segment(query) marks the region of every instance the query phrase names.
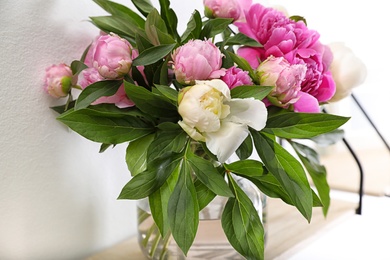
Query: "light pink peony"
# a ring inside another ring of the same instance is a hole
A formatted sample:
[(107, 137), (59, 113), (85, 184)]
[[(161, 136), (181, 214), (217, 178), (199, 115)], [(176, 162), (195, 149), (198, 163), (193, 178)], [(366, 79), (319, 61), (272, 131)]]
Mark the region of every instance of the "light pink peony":
[(248, 72), (234, 66), (226, 70), (226, 74), (220, 78), (228, 85), (229, 89), (232, 89), (238, 86), (245, 85), (253, 85), (252, 79), (250, 77)]
[(248, 9), (252, 3), (252, 0), (205, 0), (203, 1), (205, 8), (205, 15), (210, 18), (216, 18), (214, 17), (225, 18), (232, 18), (236, 21), (242, 21), (245, 19), (245, 15), (244, 11)]
[[(246, 14), (246, 23), (236, 23), (239, 31), (256, 40), (264, 46), (258, 48), (246, 47), (240, 48), (237, 52), (240, 56), (246, 59), (254, 69), (259, 65), (259, 61), (263, 61), (270, 56), (283, 57), (291, 64), (301, 64), (307, 67), (305, 78), (301, 86), (301, 91), (309, 95), (305, 99), (312, 98), (311, 104), (317, 104), (328, 101), (335, 94), (335, 84), (329, 69), (332, 61), (332, 54), (328, 47), (319, 42), (319, 36), (318, 32), (308, 29), (305, 24), (301, 21), (296, 22), (290, 19), (282, 12), (272, 8), (267, 8), (259, 4), (254, 4)], [(319, 105), (310, 107), (297, 103), (294, 107), (295, 111), (306, 112), (315, 112), (319, 111)]]
[(178, 48), (172, 53), (173, 68), (177, 81), (182, 84), (190, 85), (195, 83), (195, 80), (202, 80), (215, 79), (219, 78), (225, 74), (224, 69), (221, 69), (223, 56), (219, 49), (210, 41), (206, 40), (205, 41), (199, 40), (190, 40), (189, 42)]
[(44, 88), (47, 93), (53, 97), (56, 98), (66, 97), (69, 94), (71, 87), (77, 85), (77, 77), (74, 77), (71, 70), (69, 66), (63, 63), (57, 65), (53, 65), (47, 68), (46, 69), (45, 77), (44, 82)]
[(83, 89), (87, 87), (87, 86), (96, 82), (104, 80), (104, 79), (100, 74), (97, 69), (96, 69), (92, 67), (85, 69), (80, 73), (79, 84)]
[(299, 99), (299, 93), (301, 89), (301, 85), (306, 73), (306, 66), (300, 64), (294, 65), (290, 65), (289, 62), (282, 57), (277, 57), (269, 56), (265, 61), (261, 63), (257, 69), (257, 74), (259, 78), (260, 84), (264, 86), (273, 86), (275, 87), (268, 97), (269, 101), (274, 105), (287, 108), (290, 105), (296, 103)]
[(93, 66), (98, 70), (102, 77), (109, 79), (119, 79), (128, 74), (131, 68), (132, 60), (131, 55), (132, 47), (128, 41), (114, 34), (100, 36), (96, 41), (94, 45), (92, 51), (92, 60)]

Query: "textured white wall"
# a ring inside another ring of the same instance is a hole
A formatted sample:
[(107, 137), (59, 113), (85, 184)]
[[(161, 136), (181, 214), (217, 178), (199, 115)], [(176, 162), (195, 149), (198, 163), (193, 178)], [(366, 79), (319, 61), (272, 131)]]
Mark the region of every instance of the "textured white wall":
[[(102, 10), (90, 0), (0, 0), (0, 69), (1, 73), (0, 106), (0, 259), (80, 259), (96, 251), (114, 244), (135, 234), (136, 223), (135, 206), (133, 202), (116, 200), (121, 189), (130, 177), (124, 161), (125, 146), (121, 145), (102, 154), (98, 153), (99, 146), (80, 137), (55, 120), (56, 114), (49, 109), (55, 102), (42, 91), (42, 81), (45, 68), (53, 63), (68, 62), (79, 57), (85, 47), (97, 33), (96, 28), (87, 21), (89, 16), (104, 14)], [(285, 5), (290, 12), (307, 16), (309, 27), (319, 30), (325, 42), (344, 41), (367, 63), (369, 71), (367, 82), (356, 91), (378, 124), (383, 129), (388, 129), (388, 121), (383, 108), (385, 100), (379, 100), (378, 96), (390, 96), (387, 86), (387, 69), (380, 60), (389, 61), (389, 53), (385, 51), (387, 42), (380, 26), (387, 23), (385, 9), (377, 2), (375, 12), (367, 10), (367, 4), (355, 2), (353, 7), (348, 3), (332, 0), (322, 7), (315, 1), (303, 0), (293, 1), (282, 0), (267, 2)], [(179, 10), (179, 19), (182, 31), (194, 7), (202, 11), (202, 1), (171, 0), (175, 10)], [(366, 17), (369, 13), (376, 15), (372, 21)], [(345, 12), (352, 9), (349, 18), (345, 17)], [(128, 5), (130, 0), (116, 1)], [(353, 126), (359, 129), (360, 123)]]

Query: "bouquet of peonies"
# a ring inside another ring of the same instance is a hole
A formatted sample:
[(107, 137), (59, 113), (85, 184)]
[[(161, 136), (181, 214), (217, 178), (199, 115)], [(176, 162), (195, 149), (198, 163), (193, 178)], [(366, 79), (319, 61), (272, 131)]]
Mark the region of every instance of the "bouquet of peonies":
[[(304, 19), (298, 16), (288, 17), (280, 11), (257, 4), (252, 4), (250, 0), (204, 0), (204, 17), (195, 9), (183, 33), (177, 31), (177, 17), (168, 0), (159, 0), (159, 11), (147, 0), (131, 0), (137, 10), (106, 0), (93, 0), (108, 12), (107, 16), (91, 17), (91, 22), (102, 31), (86, 49), (80, 60), (65, 64), (53, 65), (46, 70), (45, 88), (50, 95), (56, 98), (67, 97), (66, 104), (52, 108), (59, 113), (58, 120), (87, 139), (101, 143), (101, 151), (120, 143), (128, 142), (126, 161), (132, 177), (119, 195), (119, 199), (149, 199), (152, 215), (162, 237), (171, 234), (182, 251), (187, 255), (197, 232), (200, 210), (208, 205), (216, 195), (228, 198), (222, 217), (222, 226), (227, 238), (235, 250), (248, 259), (264, 259), (264, 231), (258, 213), (233, 176), (239, 176), (250, 181), (269, 197), (279, 198), (295, 207), (310, 222), (313, 207), (322, 206), (325, 216), (330, 203), (329, 190), (324, 167), (320, 165), (316, 151), (299, 141), (334, 131), (349, 120), (348, 118), (322, 113), (320, 107), (334, 96), (336, 88), (330, 69), (332, 54), (330, 48), (319, 41), (320, 36), (317, 31), (308, 28)], [(295, 151), (293, 155), (279, 143), (285, 139)], [(233, 162), (228, 160), (235, 153), (240, 160)], [(196, 153), (199, 146), (207, 156)], [(308, 177), (313, 181), (311, 187)]]

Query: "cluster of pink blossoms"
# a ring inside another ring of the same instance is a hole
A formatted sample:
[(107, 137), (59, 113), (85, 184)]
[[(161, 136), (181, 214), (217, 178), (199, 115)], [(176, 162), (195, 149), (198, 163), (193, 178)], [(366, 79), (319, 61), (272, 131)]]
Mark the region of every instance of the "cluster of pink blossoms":
[(222, 56), (217, 47), (210, 42), (196, 40), (177, 49), (173, 55), (173, 61), (176, 77), (182, 84), (190, 84), (197, 80), (221, 78), (231, 88), (241, 85), (252, 85), (253, 81), (264, 86), (274, 86), (275, 88), (264, 102), (269, 105), (274, 105), (286, 108), (293, 106), (295, 112), (319, 112), (320, 104), (330, 100), (335, 93), (336, 87), (330, 71), (330, 67), (333, 57), (329, 47), (320, 42), (318, 32), (308, 29), (304, 22), (291, 20), (284, 13), (272, 8), (267, 8), (259, 4), (250, 5), (247, 0), (204, 0), (206, 14), (211, 17), (233, 18), (239, 31), (260, 43), (263, 47), (241, 47), (237, 50), (238, 55), (246, 59), (255, 71), (257, 78), (251, 79), (247, 72), (235, 67), (225, 69), (221, 68)]
[[(194, 85), (196, 80), (222, 79), (230, 89), (242, 85), (251, 85), (274, 86), (274, 89), (264, 101), (268, 105), (274, 105), (285, 108), (292, 108), (298, 112), (320, 112), (319, 107), (321, 103), (329, 101), (335, 93), (336, 87), (330, 71), (330, 67), (333, 57), (329, 47), (320, 43), (318, 32), (308, 29), (304, 22), (291, 20), (284, 13), (272, 8), (267, 8), (259, 4), (252, 4), (250, 0), (204, 0), (205, 12), (209, 17), (233, 18), (238, 31), (259, 42), (262, 47), (254, 47), (242, 46), (237, 50), (237, 54), (246, 60), (251, 66), (255, 73), (251, 74), (237, 67), (223, 68), (223, 55), (218, 47), (209, 40), (193, 39), (175, 49), (171, 56), (172, 73), (177, 81), (183, 85)], [(114, 34), (102, 34), (92, 43), (84, 61), (88, 68), (82, 71), (79, 76), (78, 83), (82, 90), (97, 81), (120, 79), (131, 72), (132, 60), (138, 56), (137, 50), (133, 48), (129, 42)], [(70, 69), (65, 70), (63, 64), (47, 68), (46, 82), (45, 89), (52, 95), (56, 97), (62, 97), (67, 95), (75, 80), (70, 73)], [(123, 84), (114, 96), (100, 98), (92, 104), (107, 103), (113, 103), (120, 107), (129, 107), (135, 104), (126, 96)], [(66, 80), (56, 75), (62, 73)], [(143, 74), (143, 68), (139, 66), (138, 70)]]
[[(96, 82), (107, 80), (115, 80), (120, 79), (129, 74), (131, 71), (132, 60), (138, 56), (138, 52), (131, 45), (128, 41), (114, 34), (107, 34), (102, 33), (94, 41), (89, 48), (85, 58), (84, 63), (88, 68), (84, 69), (79, 76), (73, 76), (70, 67), (65, 64), (53, 65), (46, 69), (45, 88), (47, 90), (55, 89), (57, 92), (54, 96), (49, 90), (48, 93), (54, 97), (58, 98), (67, 96), (71, 88), (77, 85), (83, 89)], [(134, 103), (126, 96), (123, 83), (114, 95), (99, 98), (92, 104), (111, 103), (121, 108), (134, 106)], [(61, 78), (72, 77), (72, 84), (64, 88)], [(52, 81), (53, 77), (60, 80)]]
[(241, 47), (237, 53), (242, 57), (246, 59), (255, 70), (261, 63), (270, 57), (280, 57), (284, 59), (291, 65), (301, 65), (306, 67), (306, 72), (300, 86), (294, 86), (300, 89), (291, 99), (297, 99), (294, 103), (294, 107), (295, 111), (306, 112), (319, 112), (319, 103), (325, 102), (331, 99), (335, 92), (336, 87), (330, 71), (330, 66), (333, 58), (332, 53), (328, 46), (322, 44), (319, 40), (320, 35), (316, 31), (308, 29), (303, 21), (294, 21), (285, 16), (285, 14), (273, 8), (267, 8), (259, 4), (253, 4), (246, 13), (246, 21), (235, 23), (240, 32), (258, 41), (264, 47)]

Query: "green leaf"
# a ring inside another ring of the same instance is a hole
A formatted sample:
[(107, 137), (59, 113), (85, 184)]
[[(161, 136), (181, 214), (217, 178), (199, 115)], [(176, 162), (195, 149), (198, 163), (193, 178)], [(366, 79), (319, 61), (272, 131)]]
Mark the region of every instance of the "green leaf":
[(253, 79), (257, 77), (256, 76), (252, 68), (248, 62), (248, 61), (232, 52), (227, 52), (228, 54), (231, 58), (237, 65), (240, 68), (245, 71), (247, 71), (249, 72), (249, 76)]
[(208, 39), (213, 37), (218, 34), (223, 32), (233, 21), (233, 19), (229, 18), (214, 18), (216, 19), (211, 19), (207, 21), (202, 30), (200, 35), (200, 39)]
[(132, 176), (134, 176), (141, 172), (145, 171), (147, 167), (147, 149), (154, 139), (155, 135), (154, 134), (150, 134), (132, 142), (130, 142), (126, 150), (126, 162), (129, 170)]
[(105, 0), (92, 0), (96, 3), (106, 11), (111, 14), (114, 15), (126, 18), (126, 19), (130, 19), (132, 23), (138, 24), (139, 28), (144, 28), (145, 22), (145, 20), (143, 19), (136, 13), (127, 7), (123, 5), (111, 1)]
[(132, 23), (131, 20), (120, 17), (114, 16), (99, 16), (97, 17), (90, 17), (91, 20), (94, 25), (103, 31), (107, 33), (111, 32), (116, 34), (122, 37), (128, 37), (132, 39), (135, 39), (135, 35), (141, 30), (136, 23)]
[(70, 65), (72, 72), (73, 75), (77, 75), (83, 70), (87, 68), (89, 68), (82, 62), (77, 60), (73, 60), (75, 61), (72, 61), (71, 66)]
[(264, 166), (261, 162), (254, 160), (251, 159), (247, 160), (242, 160), (238, 161), (228, 164), (224, 164), (225, 169), (234, 173), (247, 176), (262, 176), (264, 172), (263, 166)]
[(158, 227), (161, 235), (164, 237), (167, 235), (170, 229), (169, 224), (168, 211), (168, 207), (169, 199), (172, 194), (179, 177), (179, 167), (176, 167), (175, 169), (165, 183), (161, 187), (161, 188), (156, 191), (149, 196), (149, 200), (151, 212), (154, 220)]
[(199, 210), (201, 210), (204, 208), (215, 198), (216, 194), (213, 192), (205, 185), (198, 179), (194, 183), (197, 195), (197, 198), (199, 206)]
[(167, 33), (167, 29), (164, 21), (156, 9), (153, 9), (148, 15), (146, 20), (145, 27), (145, 32), (150, 42), (154, 45), (160, 45), (159, 36), (158, 38), (157, 30), (158, 30), (162, 33)]
[(136, 107), (145, 113), (155, 117), (168, 118), (175, 118), (179, 119), (179, 115), (176, 107), (166, 98), (153, 93), (149, 91), (142, 87), (137, 86), (126, 81), (125, 82), (125, 90), (130, 99), (135, 103)]
[(309, 138), (328, 132), (332, 131), (336, 129), (347, 122), (350, 118), (340, 116), (322, 113), (297, 113), (286, 113), (273, 116), (268, 118), (267, 123), (263, 131), (273, 134), (280, 137), (290, 139)]
[(80, 94), (76, 102), (75, 106), (75, 110), (83, 109), (84, 108), (88, 107), (88, 106), (99, 98), (105, 96), (110, 96), (114, 95), (122, 84), (122, 80), (106, 80), (102, 81), (99, 81), (92, 84), (85, 88)]
[(170, 7), (170, 1), (168, 0), (159, 0), (160, 5), (161, 9), (161, 16), (167, 26), (168, 31), (170, 35), (177, 39), (181, 39), (180, 38), (177, 32), (177, 27), (178, 21), (177, 17), (175, 13)]
[(297, 153), (299, 157), (309, 174), (316, 188), (321, 202), (322, 202), (324, 215), (326, 215), (328, 211), (330, 204), (330, 188), (326, 178), (327, 174), (326, 173), (326, 168), (320, 164), (319, 157), (316, 151), (309, 147), (305, 145), (290, 141), (292, 146)]
[(202, 29), (202, 23), (201, 16), (197, 10), (195, 10), (192, 15), (188, 23), (187, 22), (187, 27), (181, 37), (182, 42), (186, 42), (191, 38), (195, 39), (199, 39), (200, 34)]
[(137, 48), (140, 53), (149, 48), (153, 47), (153, 44), (147, 39), (146, 35), (144, 36), (140, 34), (136, 34), (135, 39)]
[(164, 44), (166, 45), (161, 45), (152, 47), (147, 49), (141, 53), (140, 54), (137, 58), (133, 60), (133, 66), (148, 65), (156, 62), (162, 59), (166, 56), (172, 51), (176, 44)]
[(269, 197), (282, 199), (285, 203), (292, 205), (294, 205), (286, 191), (285, 191), (280, 183), (275, 177), (275, 176), (269, 173), (261, 176), (247, 176), (239, 174), (238, 175), (246, 178), (252, 182), (262, 192)]
[(148, 151), (148, 160), (152, 160), (163, 155), (164, 153), (171, 152), (179, 153), (184, 149), (188, 139), (186, 134), (181, 128), (177, 131), (160, 131), (154, 140), (150, 145)]
[(244, 34), (240, 33), (228, 38), (227, 39), (224, 43), (224, 45), (241, 45), (253, 47), (262, 47), (262, 44), (261, 44), (257, 41), (249, 37)]
[(236, 151), (237, 156), (242, 160), (244, 160), (251, 156), (253, 152), (253, 145), (252, 140), (250, 135), (249, 134), (245, 140), (244, 140)]
[(316, 143), (322, 146), (327, 146), (335, 144), (340, 141), (344, 138), (344, 130), (340, 129), (337, 129), (330, 132), (323, 134), (321, 134), (310, 139)]
[(304, 25), (307, 25), (307, 22), (305, 18), (301, 16), (295, 15), (294, 16), (290, 16), (289, 18), (294, 21), (299, 22), (297, 21), (302, 21), (306, 24)]
[(140, 118), (130, 115), (112, 112), (108, 112), (105, 110), (105, 106), (92, 106), (85, 109), (76, 110), (71, 109), (57, 117), (57, 119), (84, 137), (92, 141), (109, 144), (116, 144), (135, 140), (154, 132), (154, 126)]
[(111, 146), (113, 145), (111, 144), (101, 144), (99, 151), (99, 153), (103, 153), (104, 152)]
[(197, 200), (197, 196), (190, 172), (190, 167), (184, 160), (180, 169), (179, 178), (175, 188), (169, 200), (168, 207), (168, 215), (170, 227), (174, 238), (177, 244), (182, 251), (186, 255), (193, 242), (197, 232), (199, 221), (199, 208)]
[(251, 131), (252, 137), (258, 154), (269, 172), (274, 175), (279, 182), (290, 197), (292, 202), (307, 220), (310, 221), (312, 214), (312, 196), (311, 189), (304, 170), (299, 161), (275, 141), (271, 139), (266, 135), (255, 131)]
[(247, 259), (255, 260), (260, 259), (264, 259), (264, 230), (257, 211), (254, 207), (251, 201), (242, 189), (237, 184), (229, 174), (228, 176), (231, 187), (235, 194), (235, 198), (229, 198), (222, 215), (222, 226), (227, 237), (230, 243), (236, 251), (237, 251)]
[(250, 98), (252, 97), (259, 100), (262, 100), (272, 91), (273, 87), (267, 86), (263, 86), (247, 85), (249, 86), (244, 85), (242, 86), (238, 86), (234, 88), (231, 90), (231, 94), (232, 98)]
[(146, 17), (154, 8), (150, 0), (131, 0), (135, 7)]
[(169, 177), (175, 170), (180, 162), (182, 158), (178, 155), (170, 154), (166, 154), (162, 157), (160, 157), (149, 163), (146, 170), (134, 176), (123, 188), (118, 198), (119, 199), (126, 199), (135, 200), (144, 198), (150, 195), (157, 190), (166, 182)]
[(211, 162), (193, 154), (194, 153), (188, 153), (187, 158), (190, 165), (195, 174), (202, 183), (207, 186), (210, 190), (216, 194), (221, 196), (230, 197), (234, 196), (224, 178), (217, 170)]
[(156, 87), (164, 96), (173, 101), (176, 103), (177, 103), (178, 95), (178, 91), (170, 87), (162, 85), (155, 84)]
[(50, 108), (60, 114), (61, 114), (74, 107), (76, 101), (74, 101), (76, 100), (72, 101), (67, 105), (65, 105), (67, 104), (58, 106), (50, 107)]

